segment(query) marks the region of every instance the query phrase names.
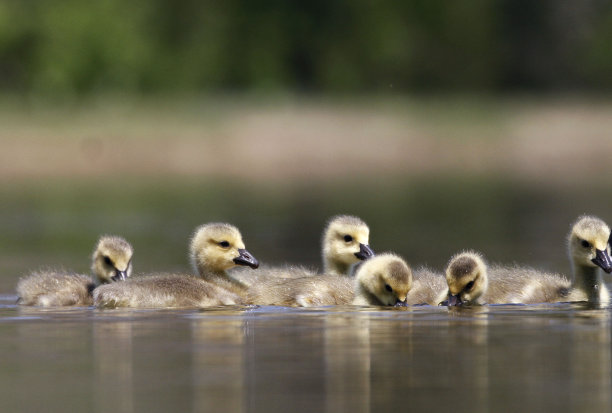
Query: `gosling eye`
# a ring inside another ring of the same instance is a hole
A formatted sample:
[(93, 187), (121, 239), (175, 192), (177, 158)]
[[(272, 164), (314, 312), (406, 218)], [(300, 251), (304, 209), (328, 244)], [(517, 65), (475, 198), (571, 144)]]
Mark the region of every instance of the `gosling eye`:
[(392, 287), (388, 284), (385, 284), (385, 289), (389, 292), (393, 292), (393, 291)]
[(583, 240), (579, 243), (583, 246), (582, 247), (586, 248), (590, 248), (591, 246), (591, 245), (588, 241), (584, 240)]
[(222, 241), (218, 243), (218, 245), (224, 248), (229, 248), (230, 244), (228, 241)]
[(353, 237), (350, 235), (345, 235), (343, 238), (346, 243), (351, 242), (353, 241)]
[(465, 287), (465, 290), (468, 291), (472, 289), (474, 285), (474, 281), (471, 281), (467, 283)]
[(113, 266), (113, 264), (111, 260), (108, 256), (103, 256), (103, 260), (106, 265)]

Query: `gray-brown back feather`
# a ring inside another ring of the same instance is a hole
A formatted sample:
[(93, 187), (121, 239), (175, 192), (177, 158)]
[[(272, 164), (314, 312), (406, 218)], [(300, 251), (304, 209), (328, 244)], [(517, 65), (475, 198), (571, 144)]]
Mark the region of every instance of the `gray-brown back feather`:
[(250, 287), (273, 279), (290, 279), (308, 277), (318, 274), (316, 270), (302, 266), (288, 265), (284, 265), (279, 267), (275, 267), (265, 264), (261, 266), (256, 270), (249, 268), (241, 267), (232, 269), (228, 271), (229, 276)]
[(41, 306), (88, 306), (93, 304), (91, 292), (95, 285), (90, 276), (80, 274), (51, 271), (39, 271), (19, 280), (17, 287), (17, 294), (19, 298), (19, 303), (24, 305)]
[(171, 274), (156, 274), (158, 275), (136, 276), (123, 282), (104, 285), (94, 289), (94, 304), (99, 307), (110, 308), (121, 307), (144, 308), (168, 308), (187, 307), (191, 308), (224, 305), (242, 304), (242, 299), (236, 294), (195, 276)]
[(354, 298), (354, 291), (353, 280), (345, 276), (327, 275), (289, 279), (271, 279), (259, 284), (253, 285), (247, 294), (246, 301), (250, 304), (302, 307), (336, 305), (342, 305), (351, 304)]
[(483, 295), (483, 302), (491, 304), (516, 303), (528, 304), (563, 301), (567, 299), (567, 295), (571, 289), (571, 281), (567, 278), (559, 274), (541, 272), (532, 268), (516, 266), (509, 267), (494, 265), (488, 268), (489, 281), (487, 290)]
[(419, 305), (423, 304), (438, 305), (440, 296), (448, 289), (445, 277), (441, 274), (435, 272), (428, 268), (422, 267), (413, 272), (413, 282), (412, 287), (407, 296), (407, 305)]

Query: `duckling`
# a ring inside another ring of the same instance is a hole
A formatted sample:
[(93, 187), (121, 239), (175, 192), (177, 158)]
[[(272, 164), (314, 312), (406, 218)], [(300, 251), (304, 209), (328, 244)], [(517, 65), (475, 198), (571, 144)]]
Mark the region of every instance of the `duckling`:
[(480, 253), (472, 251), (467, 251), (455, 255), (450, 260), (446, 270), (447, 290), (439, 298), (439, 304), (453, 306), (469, 304), (481, 305), (486, 303), (495, 304), (521, 303), (528, 304), (559, 301), (565, 299), (571, 287), (571, 282), (562, 275), (542, 272), (526, 267), (515, 266), (511, 267), (495, 266), (489, 269)]
[[(337, 215), (330, 219), (324, 230), (321, 245), (322, 251), (323, 273), (334, 275), (353, 275), (356, 266), (362, 261), (372, 257), (374, 253), (369, 244), (369, 226), (358, 217), (346, 215)], [(231, 273), (237, 279), (244, 284), (253, 285), (272, 279), (302, 278), (319, 274), (316, 270), (300, 266), (287, 265), (279, 267), (268, 266), (260, 268), (255, 275), (248, 274), (241, 269), (237, 269)]]
[(404, 260), (394, 254), (382, 254), (365, 261), (358, 269), (354, 279), (341, 275), (324, 275), (291, 279), (277, 280), (272, 280), (253, 286), (247, 295), (247, 301), (251, 304), (307, 307), (333, 305), (390, 305), (405, 304), (407, 294), (411, 287), (412, 281), (412, 272)]
[(412, 286), (413, 277), (411, 269), (403, 259), (396, 255), (390, 253), (386, 253), (371, 259), (363, 263), (357, 271), (356, 276), (355, 297), (352, 303), (354, 305), (383, 305), (387, 306), (398, 305), (406, 305), (406, 298)]
[(455, 255), (450, 260), (447, 266), (446, 273), (447, 289), (439, 295), (436, 301), (441, 304), (451, 306), (455, 306), (465, 304), (483, 304), (482, 299), (483, 292), (487, 292), (488, 283), (487, 270), (486, 265), (482, 257), (479, 253), (471, 251), (467, 251)]
[(322, 249), (323, 271), (326, 274), (339, 275), (349, 275), (352, 266), (364, 260), (366, 260), (374, 256), (374, 252), (369, 245), (369, 228), (366, 223), (356, 216), (343, 215), (331, 217), (324, 231), (322, 241)]
[(606, 223), (597, 217), (589, 216), (582, 216), (572, 225), (568, 238), (568, 250), (573, 272), (573, 282), (561, 275), (540, 272), (531, 268), (494, 266), (488, 271), (490, 280), (487, 285), (487, 268), (479, 254), (468, 252), (454, 257), (449, 264), (447, 272), (448, 289), (448, 305), (454, 305), (469, 302), (484, 302), (493, 304), (504, 303), (521, 303), (525, 304), (549, 302), (585, 301), (602, 304), (607, 304), (610, 300), (609, 292), (603, 281), (600, 269), (608, 273), (612, 272), (612, 261), (610, 257), (610, 229)]
[(122, 307), (158, 308), (173, 307), (202, 307), (220, 305), (241, 304), (247, 287), (239, 281), (232, 278), (226, 271), (237, 265), (244, 265), (256, 269), (259, 264), (256, 258), (246, 250), (239, 230), (230, 224), (220, 223), (209, 223), (197, 228), (190, 242), (190, 259), (197, 276), (173, 274), (160, 274), (133, 278), (124, 283), (122, 289), (112, 285), (102, 286), (94, 292), (94, 303), (99, 307), (111, 308)]
[(595, 216), (580, 216), (573, 225), (568, 237), (568, 250), (573, 272), (573, 287), (569, 295), (569, 301), (586, 301), (607, 304), (610, 300), (609, 290), (604, 283), (601, 270), (607, 273), (612, 273), (612, 261), (610, 257), (610, 250), (611, 232), (609, 226), (602, 220)]
[(92, 292), (100, 285), (118, 281), (122, 281), (131, 276), (133, 248), (126, 240), (120, 237), (104, 235), (98, 241), (93, 252), (91, 270), (95, 278), (81, 274), (59, 271), (47, 271), (35, 272), (19, 281), (17, 287), (18, 300), (20, 304), (46, 307), (55, 306), (87, 306), (93, 304)]

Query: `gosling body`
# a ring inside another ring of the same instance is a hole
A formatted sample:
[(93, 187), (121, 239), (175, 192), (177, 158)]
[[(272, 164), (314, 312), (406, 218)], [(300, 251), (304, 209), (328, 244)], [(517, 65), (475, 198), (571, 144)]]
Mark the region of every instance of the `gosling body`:
[(382, 254), (366, 261), (358, 268), (354, 279), (340, 275), (324, 275), (282, 280), (271, 280), (253, 287), (247, 296), (248, 302), (252, 304), (306, 307), (353, 304), (358, 305), (388, 305), (405, 304), (406, 296), (412, 284), (412, 273), (408, 265), (399, 257), (392, 254)]
[(94, 277), (71, 272), (50, 270), (34, 272), (18, 282), (17, 289), (20, 304), (25, 305), (48, 307), (55, 306), (88, 306), (93, 304), (93, 298), (92, 293), (98, 285), (124, 280), (131, 275), (133, 248), (127, 241), (120, 237), (112, 236), (102, 236), (98, 241), (92, 255), (92, 272)]
[(441, 302), (440, 297), (446, 294), (447, 287), (446, 280), (442, 274), (435, 272), (429, 268), (421, 267), (414, 271), (413, 285), (409, 293), (408, 293), (406, 301), (408, 305), (437, 305)]
[(190, 243), (190, 259), (196, 275), (162, 274), (134, 277), (123, 284), (121, 289), (113, 285), (102, 286), (94, 291), (94, 302), (96, 306), (106, 308), (126, 307), (139, 308), (157, 308), (202, 307), (243, 303), (243, 296), (246, 292), (247, 286), (229, 275), (227, 270), (237, 265), (244, 265), (257, 269), (258, 261), (246, 249), (239, 230), (230, 224), (220, 223), (211, 223), (198, 227)]
[[(364, 221), (357, 217), (348, 215), (337, 215), (330, 219), (324, 229), (321, 241), (321, 251), (323, 267), (323, 274), (348, 276), (354, 274), (355, 266), (362, 261), (372, 257), (374, 253), (369, 245), (369, 227)], [(250, 274), (242, 269), (232, 271), (233, 276), (242, 283), (250, 286), (276, 279), (292, 279), (320, 275), (322, 274), (315, 269), (302, 266), (289, 265), (279, 266), (270, 266), (264, 265), (254, 274)]]
[(583, 301), (605, 305), (610, 303), (610, 294), (603, 280), (602, 270), (607, 273), (612, 272), (612, 261), (610, 257), (610, 241), (611, 231), (607, 224), (599, 218), (591, 216), (580, 216), (572, 226), (567, 238), (569, 256), (574, 277), (570, 279), (562, 275), (542, 272), (526, 267), (507, 267), (495, 265), (489, 270), (480, 255), (473, 252), (462, 253), (452, 258), (447, 269), (448, 290), (446, 304), (457, 305), (470, 302), (495, 304), (510, 303), (530, 304), (534, 303)]

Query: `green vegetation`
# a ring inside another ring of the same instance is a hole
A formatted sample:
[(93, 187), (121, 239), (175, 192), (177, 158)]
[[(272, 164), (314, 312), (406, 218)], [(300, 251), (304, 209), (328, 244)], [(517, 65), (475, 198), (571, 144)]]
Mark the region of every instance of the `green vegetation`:
[(160, 92), (277, 91), (388, 93), (424, 91), (585, 90), (598, 91), (612, 87), (609, 74), (612, 69), (612, 7), (610, 3), (591, 0), (568, 4), (552, 0), (534, 2), (523, 0), (481, 0), (469, 2), (452, 2), (437, 0), (357, 0), (288, 2), (280, 0), (175, 1), (165, 0), (104, 0), (89, 2), (73, 0), (22, 1), (0, 0), (0, 91), (58, 96), (79, 95), (111, 91), (156, 93)]

